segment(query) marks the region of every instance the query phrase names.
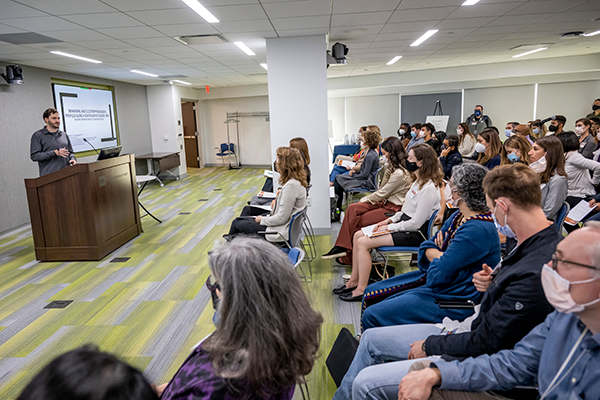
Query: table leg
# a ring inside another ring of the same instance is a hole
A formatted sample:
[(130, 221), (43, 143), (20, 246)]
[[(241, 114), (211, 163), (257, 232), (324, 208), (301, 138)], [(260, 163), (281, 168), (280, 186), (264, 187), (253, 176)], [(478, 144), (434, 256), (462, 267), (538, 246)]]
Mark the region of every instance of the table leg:
[[(143, 205), (139, 200), (139, 197), (141, 193), (142, 193), (148, 182), (149, 181), (145, 181), (140, 190), (138, 193), (138, 203), (140, 207), (142, 207), (146, 214), (140, 217), (141, 218), (148, 215), (152, 217), (154, 219), (159, 223), (163, 223), (162, 222), (146, 209)], [(163, 186), (162, 183), (161, 186)]]

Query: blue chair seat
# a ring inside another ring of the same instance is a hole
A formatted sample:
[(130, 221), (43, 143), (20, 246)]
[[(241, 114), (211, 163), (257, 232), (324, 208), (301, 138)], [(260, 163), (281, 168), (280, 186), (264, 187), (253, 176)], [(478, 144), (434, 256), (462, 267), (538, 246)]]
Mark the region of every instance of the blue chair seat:
[(411, 252), (418, 253), (419, 249), (419, 247), (405, 247), (385, 246), (381, 246), (383, 247), (378, 247), (377, 250), (383, 252)]

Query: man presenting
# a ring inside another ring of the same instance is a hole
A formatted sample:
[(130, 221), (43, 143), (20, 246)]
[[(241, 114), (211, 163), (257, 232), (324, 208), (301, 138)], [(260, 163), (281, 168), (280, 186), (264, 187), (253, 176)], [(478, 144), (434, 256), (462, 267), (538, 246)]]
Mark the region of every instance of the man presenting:
[[(546, 298), (557, 309), (510, 350), (504, 350), (492, 355), (484, 355), (462, 361), (425, 363), (426, 365), (413, 364), (413, 369), (426, 368), (406, 375), (399, 386), (398, 400), (445, 399), (490, 399), (499, 400), (505, 398), (488, 391), (505, 390), (518, 386), (537, 386), (541, 399), (549, 400), (570, 399), (600, 399), (600, 393), (600, 294), (600, 223), (591, 223), (587, 227), (573, 232), (559, 244), (552, 260), (543, 267), (541, 279)], [(439, 390), (432, 391), (433, 386), (439, 386)]]
[(32, 135), (30, 147), (30, 155), (32, 161), (38, 162), (39, 165), (40, 177), (62, 169), (70, 165), (75, 165), (77, 162), (73, 152), (71, 143), (66, 133), (59, 130), (60, 122), (60, 116), (57, 110), (53, 108), (49, 108), (43, 112), (43, 117), (46, 127), (37, 131)]

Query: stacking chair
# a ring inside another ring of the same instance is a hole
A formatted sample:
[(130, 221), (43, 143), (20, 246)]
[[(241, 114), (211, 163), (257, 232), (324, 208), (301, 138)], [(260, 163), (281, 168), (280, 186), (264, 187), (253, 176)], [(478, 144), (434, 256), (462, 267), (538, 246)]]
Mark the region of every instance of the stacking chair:
[(564, 203), (561, 207), (556, 217), (555, 226), (558, 232), (558, 233), (562, 234), (563, 230), (563, 225), (568, 214), (569, 214), (570, 210), (570, 205), (566, 202), (564, 202)]
[(380, 166), (375, 175), (374, 181), (375, 182), (371, 181), (372, 187), (371, 189), (357, 188), (346, 191), (346, 198), (347, 206), (353, 202), (353, 197), (355, 194), (366, 193), (374, 193), (379, 189), (379, 185), (383, 177), (384, 171), (385, 173), (384, 166)]
[(221, 143), (220, 146), (215, 148), (216, 149), (221, 151), (216, 154), (216, 155), (222, 158), (223, 166), (225, 165), (224, 158), (224, 157), (228, 157), (230, 155), (234, 155), (236, 160), (236, 166), (237, 164), (237, 156), (235, 152), (235, 144), (233, 143)]
[[(387, 270), (388, 263), (390, 259), (401, 260), (405, 259), (407, 255), (412, 258), (412, 254), (418, 254), (419, 250), (419, 246), (414, 247), (404, 246), (383, 246), (375, 249), (378, 254), (384, 258), (384, 277)], [(421, 231), (417, 231), (423, 236), (424, 240), (426, 240), (434, 235), (436, 231), (435, 221), (438, 211), (439, 210), (435, 210), (431, 216), (428, 226), (428, 238), (424, 237)]]

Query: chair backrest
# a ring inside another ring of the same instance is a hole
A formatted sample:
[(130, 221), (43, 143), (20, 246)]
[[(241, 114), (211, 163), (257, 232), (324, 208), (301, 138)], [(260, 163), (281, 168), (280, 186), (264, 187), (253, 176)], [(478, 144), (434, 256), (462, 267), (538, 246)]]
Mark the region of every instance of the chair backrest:
[(567, 216), (570, 211), (570, 205), (566, 202), (564, 202), (564, 203), (561, 207), (557, 215), (555, 223), (555, 227), (559, 233), (562, 233), (562, 228), (564, 223)]
[(432, 238), (434, 234), (435, 224), (435, 220), (437, 216), (439, 210), (435, 210), (432, 214), (429, 221), (428, 228), (428, 239)]
[(304, 220), (306, 216), (306, 207), (292, 216), (289, 226), (288, 237), (288, 244), (292, 247), (299, 247), (301, 241), (302, 227)]
[(298, 267), (298, 266), (303, 260), (305, 256), (305, 252), (302, 249), (295, 247), (291, 249), (290, 249), (288, 253), (288, 259), (292, 265), (294, 269)]
[(235, 144), (234, 143), (230, 143), (229, 146), (229, 150), (233, 153), (235, 152), (234, 148)]
[(385, 171), (385, 164), (382, 166), (380, 166), (375, 176), (375, 189), (378, 190), (379, 190), (381, 181), (382, 181)]
[(224, 152), (228, 150), (228, 144), (226, 143), (222, 143), (221, 142), (220, 147), (221, 152)]

